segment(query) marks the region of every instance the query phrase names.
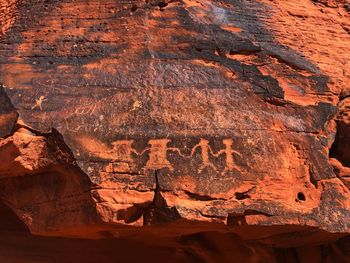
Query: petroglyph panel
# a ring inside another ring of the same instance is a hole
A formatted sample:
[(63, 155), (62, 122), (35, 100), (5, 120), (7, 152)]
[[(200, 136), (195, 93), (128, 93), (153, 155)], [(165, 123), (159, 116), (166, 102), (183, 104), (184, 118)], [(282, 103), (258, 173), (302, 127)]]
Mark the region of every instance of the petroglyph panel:
[[(308, 176), (302, 167), (284, 158), (285, 154), (291, 151), (295, 145), (305, 148), (307, 144), (312, 143), (318, 147), (318, 151), (314, 152), (305, 150), (303, 158), (311, 159), (315, 157), (322, 161), (313, 164), (313, 176), (318, 179), (332, 177), (332, 170), (328, 168), (326, 161), (322, 156), (322, 145), (311, 136), (307, 137), (299, 134), (290, 134), (291, 143), (273, 139), (284, 137), (277, 132), (261, 131), (238, 131), (230, 133), (232, 137), (183, 137), (155, 138), (149, 139), (141, 136), (137, 138), (123, 138), (112, 140), (109, 144), (88, 136), (82, 136), (68, 139), (81, 168), (98, 184), (101, 180), (113, 182), (117, 181), (147, 184), (149, 179), (153, 179), (156, 172), (165, 189), (172, 189), (178, 180), (191, 177), (196, 180), (196, 184), (199, 189), (208, 189), (217, 185), (222, 190), (237, 187), (243, 182), (261, 180), (265, 178), (274, 178), (274, 180), (285, 180), (288, 170), (293, 169), (296, 174), (300, 173)], [(271, 158), (272, 150), (279, 153)], [(267, 165), (262, 166), (263, 161)]]
[[(226, 164), (222, 173), (229, 171), (239, 170), (239, 169), (234, 160), (235, 159), (234, 155), (241, 155), (239, 152), (232, 149), (233, 143), (233, 139), (223, 139), (222, 144), (226, 147), (216, 152), (213, 151), (208, 140), (200, 138), (198, 143), (191, 148), (190, 154), (183, 152), (178, 148), (170, 146), (173, 140), (169, 139), (153, 139), (148, 141), (148, 146), (140, 151), (133, 148), (134, 140), (119, 140), (112, 142), (112, 149), (107, 150), (108, 158), (112, 161), (106, 168), (108, 172), (114, 172), (124, 170), (122, 169), (114, 168), (117, 166), (111, 164), (115, 163), (119, 166), (124, 163), (129, 167), (134, 165), (134, 163), (138, 162), (138, 158), (143, 155), (147, 156), (147, 163), (141, 168), (144, 170), (156, 170), (167, 169), (172, 172), (174, 171), (174, 162), (168, 161), (168, 156), (171, 155), (175, 158), (181, 158), (185, 160), (198, 159), (201, 161), (198, 165), (198, 173), (201, 173), (205, 169), (211, 169), (216, 172), (219, 172), (219, 167), (216, 167), (212, 162), (216, 163), (218, 158), (222, 155), (224, 155)], [(101, 158), (106, 157), (106, 155), (101, 155), (97, 152), (91, 152), (91, 154)], [(181, 164), (186, 166), (186, 161)]]
[[(281, 216), (287, 215), (296, 219), (283, 223), (305, 225), (304, 218), (321, 221), (313, 226), (328, 225), (333, 227), (335, 221), (348, 221), (342, 210), (346, 205), (348, 194), (337, 185), (327, 184), (332, 193), (328, 195), (326, 182), (338, 180), (329, 161), (330, 150), (336, 136), (334, 120), (339, 99), (346, 98), (347, 93), (342, 94), (343, 87), (348, 87), (348, 64), (343, 52), (348, 49), (348, 35), (340, 21), (347, 20), (343, 10), (342, 19), (331, 19), (336, 25), (329, 30), (329, 16), (338, 17), (342, 9), (322, 7), (324, 12), (307, 12), (320, 5), (311, 1), (191, 1), (97, 0), (75, 1), (16, 1), (8, 0), (0, 8), (0, 52), (0, 133), (0, 137), (7, 137), (13, 132), (18, 116), (20, 123), (38, 134), (53, 134), (60, 138), (60, 143), (72, 156), (72, 165), (79, 171), (79, 177), (93, 181), (94, 206), (107, 206), (102, 210), (106, 221), (115, 223), (122, 215), (131, 214), (132, 221), (140, 217), (139, 206), (151, 203), (157, 189), (165, 202), (186, 220), (223, 220), (228, 222), (232, 214), (255, 216), (244, 212), (261, 211), (262, 217), (280, 224)], [(36, 183), (46, 189), (54, 212), (58, 212), (51, 188), (60, 185), (48, 182), (44, 172)], [(12, 203), (17, 207), (18, 194), (24, 194), (23, 185), (14, 188)], [(40, 200), (33, 194), (36, 204), (41, 203), (46, 214), (47, 199)], [(34, 224), (50, 222), (47, 218), (31, 218)], [(71, 186), (75, 179), (69, 175), (64, 180), (66, 186)], [(297, 200), (299, 191), (304, 194), (304, 200)], [(334, 42), (336, 34), (340, 40)], [(131, 220), (124, 218), (127, 225)]]

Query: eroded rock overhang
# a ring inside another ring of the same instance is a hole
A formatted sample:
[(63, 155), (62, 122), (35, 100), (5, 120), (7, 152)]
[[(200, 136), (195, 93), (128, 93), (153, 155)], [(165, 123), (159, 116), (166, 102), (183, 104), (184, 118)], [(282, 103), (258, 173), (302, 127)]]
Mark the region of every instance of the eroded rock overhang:
[[(99, 235), (116, 227), (127, 233), (135, 226), (196, 222), (199, 229), (235, 227), (243, 225), (293, 225), (319, 228), (330, 232), (345, 233), (349, 231), (349, 213), (348, 162), (342, 151), (347, 123), (342, 116), (346, 116), (347, 90), (342, 88), (348, 77), (337, 73), (303, 49), (281, 39), (284, 35), (271, 25), (282, 6), (261, 1), (231, 1), (107, 2), (93, 1), (74, 3), (70, 1), (46, 3), (22, 1), (13, 6), (16, 15), (3, 18), (0, 54), (1, 105), (0, 112), (0, 142), (2, 199), (26, 224), (32, 233), (58, 236)], [(303, 11), (297, 8), (289, 13), (291, 21)], [(295, 27), (298, 35), (303, 28)], [(343, 42), (349, 41), (349, 37), (344, 35)], [(316, 33), (324, 33), (320, 27)]]

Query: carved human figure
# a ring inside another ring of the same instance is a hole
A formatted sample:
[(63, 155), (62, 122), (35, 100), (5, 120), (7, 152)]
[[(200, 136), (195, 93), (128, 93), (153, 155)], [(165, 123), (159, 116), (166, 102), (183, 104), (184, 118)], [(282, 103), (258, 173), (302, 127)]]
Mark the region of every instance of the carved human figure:
[(42, 108), (42, 104), (44, 101), (48, 101), (47, 100), (44, 96), (40, 96), (35, 102), (35, 104), (31, 109), (33, 110), (37, 108), (40, 108), (38, 109), (43, 110)]
[(181, 156), (181, 152), (178, 148), (168, 147), (168, 143), (172, 141), (169, 139), (153, 139), (149, 141), (150, 148), (146, 148), (144, 152), (149, 150), (149, 158), (146, 164), (145, 168), (148, 169), (153, 169), (157, 170), (165, 168), (167, 168), (171, 171), (175, 170), (174, 169), (172, 165), (167, 158), (167, 152), (169, 151), (178, 152)]
[(216, 172), (217, 171), (216, 167), (210, 162), (210, 155), (211, 153), (214, 157), (215, 156), (214, 153), (209, 144), (209, 141), (201, 138), (198, 144), (193, 147), (191, 153), (191, 157), (194, 155), (198, 148), (202, 149), (201, 150), (201, 153), (202, 163), (199, 168), (198, 171), (199, 173), (202, 172), (204, 168), (209, 167), (213, 168)]
[(132, 163), (134, 160), (135, 159), (131, 156), (134, 154), (139, 155), (139, 154), (136, 150), (132, 148), (132, 143), (133, 145), (134, 140), (119, 140), (112, 143), (112, 145), (113, 147), (111, 153), (114, 159), (121, 162), (125, 162)]
[(226, 164), (225, 168), (223, 172), (224, 173), (227, 171), (240, 170), (238, 166), (235, 163), (233, 158), (233, 154), (237, 154), (240, 155), (240, 153), (232, 149), (233, 141), (232, 139), (223, 139), (223, 144), (225, 145), (225, 149), (219, 150), (219, 151), (216, 155), (215, 153), (215, 157), (219, 157), (220, 155), (225, 154), (226, 158)]
[(199, 148), (202, 162), (198, 169), (199, 174), (206, 168), (211, 168), (217, 171), (217, 169), (214, 164), (210, 160), (210, 156), (217, 158), (224, 154), (226, 159), (226, 165), (222, 173), (228, 172), (226, 171), (240, 170), (234, 161), (233, 155), (236, 154), (240, 155), (240, 153), (232, 149), (233, 141), (232, 139), (223, 139), (224, 148), (215, 153), (210, 146), (208, 140), (201, 138), (198, 144), (197, 144), (192, 148), (190, 156), (184, 156), (178, 148), (172, 147), (168, 147), (168, 144), (172, 141), (169, 139), (153, 139), (148, 142), (149, 146), (140, 153), (132, 147), (134, 140), (119, 140), (112, 143), (112, 148), (109, 153), (113, 160), (123, 163), (133, 163), (135, 160), (133, 155), (141, 155), (149, 151), (149, 157), (145, 167), (145, 169), (153, 169), (157, 170), (167, 168), (172, 172), (174, 168), (167, 157), (168, 151), (176, 152), (181, 156), (187, 158), (193, 157)]
[(136, 151), (136, 150), (132, 148), (132, 143), (133, 145), (134, 140), (117, 140), (119, 141), (114, 141), (112, 144), (112, 149), (109, 150), (107, 154), (112, 160), (106, 167), (106, 171), (109, 172), (130, 172), (131, 167), (135, 160), (133, 157), (134, 154), (139, 155), (141, 154)]

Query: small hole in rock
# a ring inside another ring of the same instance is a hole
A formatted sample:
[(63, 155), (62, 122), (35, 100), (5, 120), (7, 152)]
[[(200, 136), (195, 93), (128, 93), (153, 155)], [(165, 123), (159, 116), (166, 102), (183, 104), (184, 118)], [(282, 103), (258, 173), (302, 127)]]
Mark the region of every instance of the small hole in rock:
[(301, 192), (300, 191), (297, 195), (297, 200), (301, 201), (305, 201), (306, 200), (305, 195)]
[(194, 49), (198, 52), (202, 52), (202, 48), (195, 47), (197, 48)]

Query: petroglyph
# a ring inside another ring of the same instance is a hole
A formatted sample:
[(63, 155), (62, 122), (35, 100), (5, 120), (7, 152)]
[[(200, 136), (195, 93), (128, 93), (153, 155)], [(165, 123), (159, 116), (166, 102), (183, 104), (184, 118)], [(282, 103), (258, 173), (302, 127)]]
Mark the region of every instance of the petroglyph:
[(89, 156), (105, 159), (110, 161), (106, 168), (106, 172), (129, 172), (131, 168), (140, 167), (137, 169), (146, 170), (156, 170), (167, 169), (172, 172), (178, 169), (181, 170), (178, 166), (191, 160), (191, 165), (199, 174), (205, 170), (223, 174), (235, 171), (241, 172), (240, 168), (235, 161), (235, 156), (241, 157), (241, 153), (233, 149), (234, 145), (234, 140), (230, 138), (220, 139), (224, 147), (215, 152), (211, 146), (209, 140), (200, 138), (198, 143), (193, 146), (181, 144), (183, 147), (176, 147), (170, 144), (174, 141), (168, 138), (152, 139), (146, 141), (142, 140), (142, 145), (147, 142), (148, 146), (141, 146), (132, 139), (118, 140), (113, 141), (109, 146), (102, 142), (95, 139), (91, 139), (87, 137), (76, 138), (76, 140), (85, 150)]
[(226, 166), (223, 172), (224, 173), (227, 171), (232, 171), (236, 169), (236, 170), (240, 171), (240, 168), (234, 163), (233, 154), (241, 155), (239, 152), (232, 149), (233, 141), (232, 139), (225, 139), (224, 138), (223, 143), (226, 147), (226, 148), (221, 150), (216, 154), (214, 154), (215, 157), (219, 157), (220, 155), (225, 154), (226, 158)]
[(111, 162), (107, 170), (113, 172), (126, 172), (129, 170), (130, 166), (139, 162), (138, 157), (143, 156), (147, 157), (146, 163), (142, 165), (144, 170), (154, 170), (169, 169), (172, 173), (176, 168), (177, 164), (169, 160), (169, 153), (172, 153), (173, 158), (177, 156), (182, 158), (181, 161), (185, 161), (195, 158), (200, 160), (198, 167), (194, 166), (198, 173), (202, 173), (206, 169), (210, 168), (215, 172), (219, 172), (220, 165), (223, 166), (217, 162), (221, 155), (226, 157), (224, 158), (226, 165), (220, 169), (222, 174), (234, 171), (241, 171), (239, 167), (235, 162), (234, 155), (241, 156), (239, 152), (232, 149), (234, 143), (233, 139), (223, 139), (222, 142), (225, 147), (217, 152), (217, 153), (212, 150), (209, 140), (201, 138), (198, 143), (191, 148), (191, 152), (188, 154), (184, 154), (179, 148), (168, 146), (173, 141), (170, 139), (152, 139), (147, 142), (149, 146), (140, 151), (132, 147), (136, 140), (118, 140), (111, 143), (112, 148), (105, 145), (106, 154), (96, 153), (99, 157), (108, 157), (111, 161)]
[(167, 159), (167, 152), (170, 151), (176, 152), (180, 154), (181, 154), (181, 151), (177, 148), (168, 148), (168, 143), (172, 141), (169, 139), (159, 139), (157, 140), (150, 140), (149, 143), (151, 146), (149, 149), (150, 153), (149, 154), (149, 159), (146, 164), (145, 168), (148, 169), (153, 169), (157, 170), (160, 169), (167, 168), (171, 171), (175, 170), (174, 169), (172, 165)]
[(42, 103), (47, 100), (44, 96), (40, 96), (35, 102), (35, 104), (31, 109), (33, 110), (37, 108), (40, 108), (38, 109), (42, 110)]
[(210, 167), (216, 171), (217, 171), (217, 169), (210, 161), (209, 153), (210, 155), (211, 153), (214, 157), (214, 153), (209, 144), (209, 141), (205, 139), (200, 139), (200, 142), (196, 145), (193, 148), (191, 152), (191, 157), (193, 156), (198, 148), (201, 148), (201, 153), (202, 163), (198, 169), (198, 171), (199, 173), (203, 171), (204, 168), (209, 167)]
[(132, 156), (133, 154), (140, 155), (136, 150), (132, 148), (132, 144), (134, 143), (134, 140), (119, 140), (112, 143), (113, 149), (112, 148), (111, 154), (112, 158), (117, 161), (124, 162), (132, 163), (134, 160), (134, 158)]

